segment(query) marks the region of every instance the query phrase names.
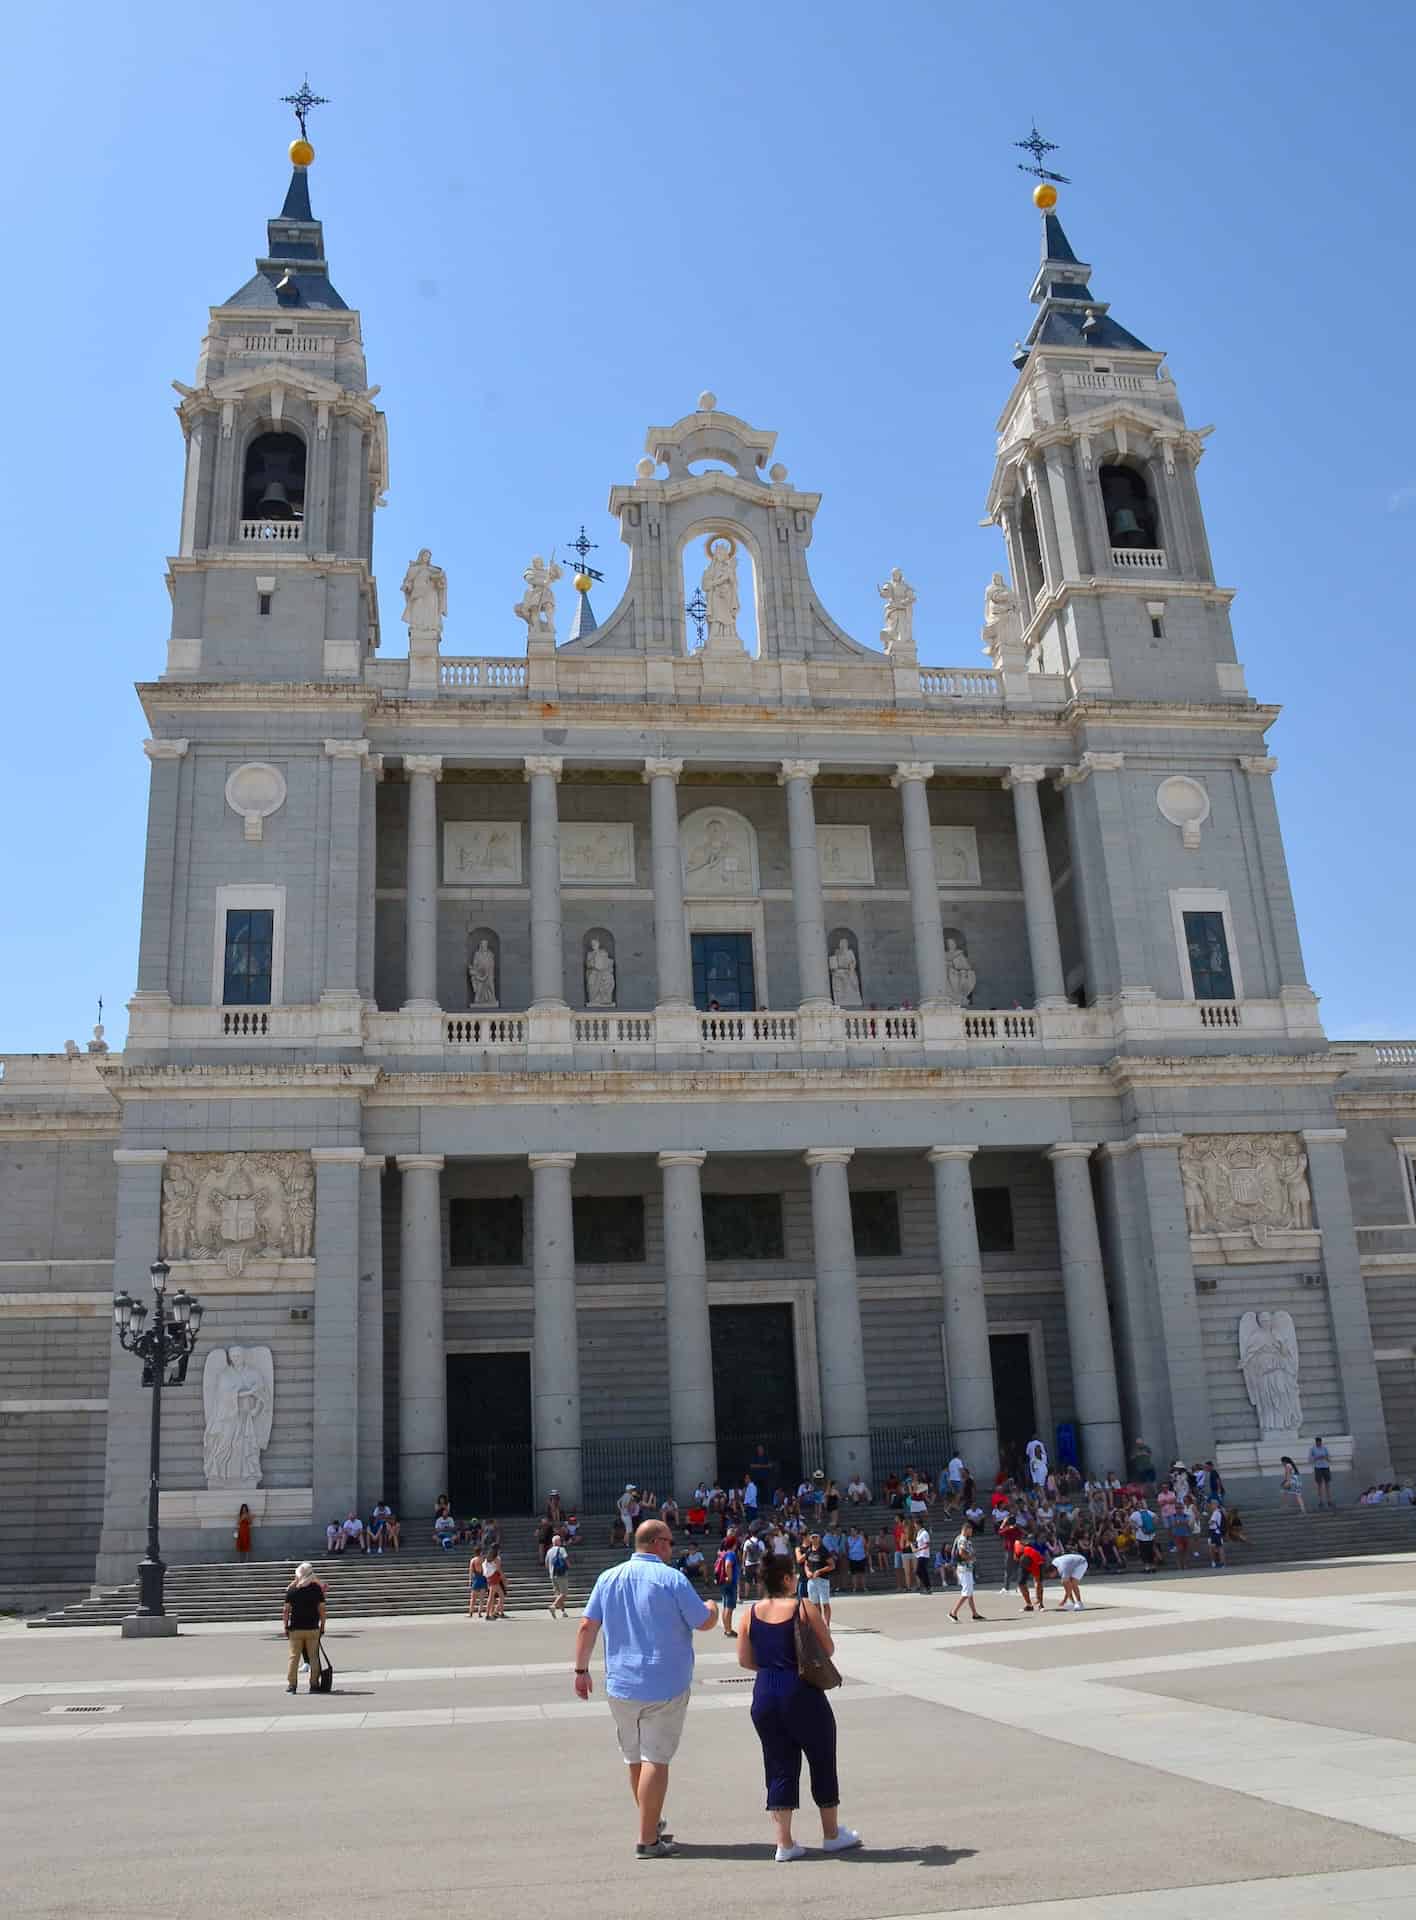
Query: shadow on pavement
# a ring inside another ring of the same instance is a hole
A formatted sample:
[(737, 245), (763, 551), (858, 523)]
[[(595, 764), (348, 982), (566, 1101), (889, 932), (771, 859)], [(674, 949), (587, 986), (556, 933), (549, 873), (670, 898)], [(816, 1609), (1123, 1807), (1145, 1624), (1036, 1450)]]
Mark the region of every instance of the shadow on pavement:
[[(911, 1864), (927, 1868), (948, 1867), (975, 1856), (977, 1850), (970, 1848), (951, 1848), (940, 1845), (914, 1847), (872, 1848), (868, 1846), (830, 1856), (808, 1844), (807, 1860), (830, 1860), (859, 1865), (888, 1865)], [(675, 1846), (678, 1859), (761, 1860), (771, 1858), (772, 1842), (701, 1844), (678, 1841)]]

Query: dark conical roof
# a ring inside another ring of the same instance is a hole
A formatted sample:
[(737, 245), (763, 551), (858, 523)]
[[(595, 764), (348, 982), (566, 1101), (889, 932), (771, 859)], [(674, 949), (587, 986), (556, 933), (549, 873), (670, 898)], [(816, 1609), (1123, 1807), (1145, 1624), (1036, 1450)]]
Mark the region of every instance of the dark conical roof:
[(598, 624), (590, 602), (589, 593), (583, 590), (577, 590), (577, 602), (568, 638), (574, 640), (582, 638), (595, 630)]
[(1024, 342), (1026, 349), (1038, 345), (1113, 350), (1151, 351), (1145, 343), (1110, 317), (1107, 303), (1095, 300), (1089, 286), (1091, 267), (1078, 259), (1056, 214), (1049, 212), (1042, 217), (1042, 260), (1029, 297), (1040, 309)]
[(322, 227), (311, 211), (308, 168), (294, 167), (280, 216), (268, 222), (268, 255), (256, 261), (256, 273), (224, 304), (234, 307), (270, 309), (346, 310), (346, 303), (329, 282)]

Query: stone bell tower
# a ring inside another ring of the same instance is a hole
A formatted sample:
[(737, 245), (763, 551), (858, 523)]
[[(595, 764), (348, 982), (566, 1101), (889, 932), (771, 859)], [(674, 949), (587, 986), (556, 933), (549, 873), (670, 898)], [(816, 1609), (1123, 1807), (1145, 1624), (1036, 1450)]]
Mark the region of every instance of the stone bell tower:
[(310, 209), (309, 169), (315, 155), (303, 133), (291, 146), (292, 175), (280, 214), (268, 222), (267, 247), (252, 277), (211, 313), (193, 387), (176, 381), (187, 460), (179, 550), (168, 566), (173, 615), (165, 677), (170, 679), (310, 682), (357, 679), (378, 641), (377, 595), (372, 569), (372, 514), (387, 483), (386, 426), (367, 381), (359, 318), (331, 284), (321, 223)]

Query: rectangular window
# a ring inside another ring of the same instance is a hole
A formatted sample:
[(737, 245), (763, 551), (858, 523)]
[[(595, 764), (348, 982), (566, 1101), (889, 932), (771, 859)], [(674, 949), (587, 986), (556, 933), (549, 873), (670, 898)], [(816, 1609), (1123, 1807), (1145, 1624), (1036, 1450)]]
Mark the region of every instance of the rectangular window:
[(449, 1200), (449, 1260), (452, 1267), (509, 1267), (525, 1265), (524, 1215), (523, 1202), (519, 1196), (480, 1198), (454, 1197)]
[(752, 944), (751, 934), (746, 932), (693, 933), (691, 940), (694, 998), (699, 1011), (755, 1011), (756, 1005)]
[(642, 1196), (580, 1196), (572, 1200), (574, 1256), (578, 1264), (643, 1263), (646, 1259), (644, 1201)]
[(269, 617), (271, 613), (273, 596), (266, 592), (260, 592), (258, 596), (258, 617)]
[(854, 1246), (857, 1257), (891, 1257), (901, 1254), (901, 1239), (898, 1195), (893, 1191), (863, 1190), (850, 1192), (850, 1200)]
[(226, 911), (223, 980), (223, 1005), (270, 1005), (272, 1001), (272, 976), (275, 916), (273, 909), (241, 908)]
[(1006, 1186), (973, 1189), (973, 1198), (979, 1247), (981, 1253), (1001, 1253), (1014, 1251), (1015, 1239), (1011, 1192)]
[(1184, 932), (1194, 996), (1198, 1000), (1232, 1000), (1236, 998), (1227, 934), (1222, 913), (1215, 911), (1185, 911), (1183, 915)]
[(781, 1194), (724, 1194), (704, 1193), (702, 1201), (706, 1258), (710, 1261), (765, 1260), (785, 1258)]

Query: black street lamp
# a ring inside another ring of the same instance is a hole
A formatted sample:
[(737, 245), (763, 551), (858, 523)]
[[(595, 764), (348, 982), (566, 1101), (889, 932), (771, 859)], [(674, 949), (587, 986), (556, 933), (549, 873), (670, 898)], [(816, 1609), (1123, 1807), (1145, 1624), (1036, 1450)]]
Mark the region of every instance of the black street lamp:
[(169, 1300), (165, 1291), (171, 1268), (159, 1258), (149, 1268), (155, 1301), (152, 1327), (143, 1330), (149, 1308), (123, 1291), (114, 1296), (114, 1320), (121, 1346), (142, 1359), (142, 1385), (152, 1389), (147, 1549), (139, 1568), (139, 1617), (152, 1619), (164, 1617), (164, 1564), (160, 1558), (159, 1503), (162, 1387), (184, 1384), (189, 1360), (197, 1340), (205, 1308), (183, 1288)]

